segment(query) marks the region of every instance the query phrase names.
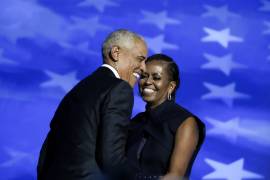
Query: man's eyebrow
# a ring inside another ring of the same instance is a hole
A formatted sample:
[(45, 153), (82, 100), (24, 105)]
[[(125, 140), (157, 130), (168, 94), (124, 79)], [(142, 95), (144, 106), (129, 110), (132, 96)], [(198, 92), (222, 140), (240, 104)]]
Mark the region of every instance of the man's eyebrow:
[(147, 58), (144, 56), (138, 56), (138, 58), (143, 60)]

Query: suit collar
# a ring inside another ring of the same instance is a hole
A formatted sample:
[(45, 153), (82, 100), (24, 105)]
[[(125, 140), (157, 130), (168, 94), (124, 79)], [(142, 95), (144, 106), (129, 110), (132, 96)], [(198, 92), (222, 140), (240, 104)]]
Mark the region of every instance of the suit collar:
[(120, 79), (120, 75), (118, 73), (116, 69), (108, 64), (104, 64), (100, 67), (105, 67), (111, 70), (115, 76), (116, 78)]

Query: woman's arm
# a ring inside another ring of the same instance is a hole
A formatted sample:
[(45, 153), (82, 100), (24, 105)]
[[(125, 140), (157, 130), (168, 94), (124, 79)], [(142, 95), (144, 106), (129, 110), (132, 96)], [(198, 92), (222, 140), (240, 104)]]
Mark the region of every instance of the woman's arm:
[(191, 159), (194, 152), (198, 143), (199, 137), (199, 132), (198, 128), (197, 123), (194, 117), (189, 117), (179, 126), (176, 132), (175, 143), (174, 147), (173, 152), (170, 159), (170, 165), (168, 171), (168, 172), (162, 179), (162, 180), (166, 180), (181, 179), (185, 174)]

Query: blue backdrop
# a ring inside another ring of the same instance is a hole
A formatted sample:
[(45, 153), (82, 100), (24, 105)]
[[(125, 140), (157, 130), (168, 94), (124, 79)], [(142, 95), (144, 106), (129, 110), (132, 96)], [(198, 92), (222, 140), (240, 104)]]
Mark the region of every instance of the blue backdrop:
[[(270, 179), (270, 44), (270, 0), (264, 0), (152, 0), (56, 0), (0, 0), (0, 164), (0, 180), (31, 180), (36, 178), (35, 170), (39, 151), (43, 141), (49, 129), (49, 123), (60, 100), (77, 82), (89, 74), (101, 65), (101, 43), (108, 33), (119, 28), (126, 28), (139, 33), (144, 36), (149, 46), (149, 55), (162, 52), (172, 56), (180, 67), (182, 84), (177, 94), (177, 102), (196, 114), (207, 124), (207, 136), (201, 151), (195, 163), (191, 179), (197, 180), (204, 179), (221, 179), (232, 180), (255, 179)], [(135, 88), (135, 105), (133, 115), (144, 110), (144, 104), (138, 95), (137, 88)]]

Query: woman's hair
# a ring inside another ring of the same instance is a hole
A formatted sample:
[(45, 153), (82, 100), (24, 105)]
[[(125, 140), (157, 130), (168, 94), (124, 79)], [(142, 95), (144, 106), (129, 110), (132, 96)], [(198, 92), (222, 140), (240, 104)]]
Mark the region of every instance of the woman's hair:
[(176, 90), (179, 88), (180, 82), (179, 74), (180, 75), (179, 69), (177, 65), (174, 60), (170, 57), (164, 54), (155, 54), (150, 56), (149, 56), (146, 61), (146, 63), (154, 61), (161, 61), (165, 63), (166, 63), (167, 66), (166, 67), (168, 75), (170, 81), (175, 81), (176, 85), (175, 89), (172, 93), (172, 98), (175, 98)]

